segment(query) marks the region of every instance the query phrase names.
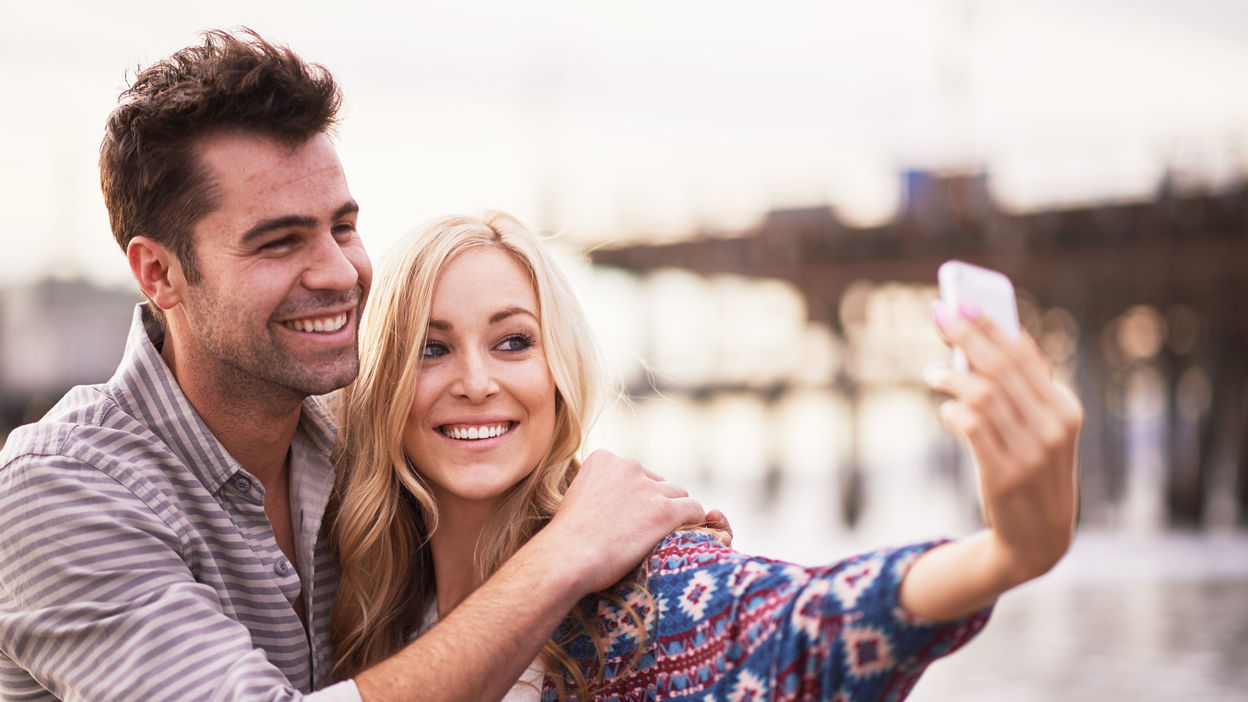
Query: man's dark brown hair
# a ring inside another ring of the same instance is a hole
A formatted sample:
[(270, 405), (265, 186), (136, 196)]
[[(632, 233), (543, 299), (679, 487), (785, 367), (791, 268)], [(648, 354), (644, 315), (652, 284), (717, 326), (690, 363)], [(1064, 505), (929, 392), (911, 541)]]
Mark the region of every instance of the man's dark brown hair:
[(235, 130), (275, 138), (294, 147), (334, 126), (342, 96), (330, 72), (320, 65), (305, 63), (287, 47), (271, 44), (249, 29), (242, 29), (239, 36), (220, 30), (205, 32), (203, 45), (188, 47), (141, 71), (109, 117), (100, 155), (101, 184), (114, 236), (124, 251), (134, 236), (147, 236), (174, 251), (189, 283), (200, 279), (192, 230), (194, 224), (218, 205), (212, 181), (197, 155), (202, 139), (218, 132)]

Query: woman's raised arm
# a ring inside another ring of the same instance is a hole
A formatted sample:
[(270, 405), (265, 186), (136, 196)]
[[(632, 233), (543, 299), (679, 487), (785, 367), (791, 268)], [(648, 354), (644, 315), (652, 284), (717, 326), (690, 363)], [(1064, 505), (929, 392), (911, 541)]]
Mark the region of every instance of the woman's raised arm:
[(987, 528), (976, 535), (932, 549), (916, 561), (901, 585), (901, 605), (913, 615), (937, 622), (960, 617), (991, 604), (1000, 593), (1049, 571), (1067, 551), (1072, 540), (1078, 505), (1077, 449), (1084, 414), (1080, 402), (1066, 386), (1054, 380), (1050, 362), (1024, 329), (1016, 340), (1010, 340), (975, 308), (965, 304), (956, 310), (934, 304), (933, 315), (944, 339), (965, 352), (972, 370), (962, 372), (945, 367), (929, 368), (925, 376), (930, 387), (951, 397), (939, 408), (942, 421), (969, 446), (977, 467)]

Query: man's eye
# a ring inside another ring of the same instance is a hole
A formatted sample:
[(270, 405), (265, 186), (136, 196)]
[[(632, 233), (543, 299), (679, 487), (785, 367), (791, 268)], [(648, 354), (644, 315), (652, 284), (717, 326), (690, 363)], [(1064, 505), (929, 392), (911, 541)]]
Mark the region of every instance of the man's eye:
[(355, 224), (348, 222), (343, 222), (334, 226), (332, 231), (334, 236), (339, 239), (348, 239), (356, 233), (356, 228)]
[(260, 247), (261, 250), (271, 251), (283, 249), (293, 245), (294, 241), (294, 237), (287, 236), (267, 242)]

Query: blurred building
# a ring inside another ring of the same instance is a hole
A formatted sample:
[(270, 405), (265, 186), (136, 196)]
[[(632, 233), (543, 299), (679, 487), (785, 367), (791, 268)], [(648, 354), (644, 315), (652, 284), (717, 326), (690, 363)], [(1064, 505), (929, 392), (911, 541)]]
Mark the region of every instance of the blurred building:
[[(1021, 318), (1083, 398), (1088, 416), (1083, 444), (1084, 519), (1107, 524), (1248, 525), (1248, 237), (1248, 180), (1220, 189), (1190, 190), (1168, 176), (1150, 202), (1096, 204), (1034, 212), (1009, 212), (994, 204), (985, 174), (905, 173), (906, 202), (892, 222), (868, 229), (845, 226), (830, 207), (774, 211), (747, 231), (707, 232), (680, 243), (595, 249), (594, 264), (648, 273), (676, 268), (704, 276), (734, 275), (787, 281), (799, 290), (811, 321), (828, 325), (845, 346), (845, 361), (832, 384), (857, 409), (864, 390), (890, 384), (919, 383), (910, 339), (902, 328), (925, 314), (926, 300), (935, 297), (935, 271), (942, 261), (956, 257), (1005, 272), (1019, 289)], [(703, 396), (750, 385), (749, 377), (703, 382), (692, 391)], [(632, 388), (635, 395), (670, 389), (660, 375)], [(882, 323), (878, 307), (881, 295), (895, 301)], [(783, 381), (767, 390), (774, 396), (784, 393)], [(900, 354), (909, 359), (890, 365), (888, 359)], [(860, 472), (851, 453), (850, 476)]]
[(66, 281), (47, 280), (31, 285), (0, 290), (0, 441), (15, 425), (38, 419), (66, 390), (77, 384), (105, 382), (112, 375), (121, 357), (133, 307), (139, 297), (137, 292), (102, 288), (80, 280)]

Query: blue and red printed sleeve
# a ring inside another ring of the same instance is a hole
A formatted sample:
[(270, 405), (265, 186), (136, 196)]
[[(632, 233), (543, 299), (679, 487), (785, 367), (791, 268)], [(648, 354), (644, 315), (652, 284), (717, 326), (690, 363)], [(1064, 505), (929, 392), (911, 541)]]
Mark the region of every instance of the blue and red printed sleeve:
[[(965, 644), (986, 624), (989, 609), (953, 622), (933, 623), (912, 618), (898, 604), (899, 583), (914, 560), (939, 541), (860, 554), (826, 566), (811, 568), (735, 552), (703, 532), (683, 531), (669, 536), (650, 556), (645, 579), (651, 598), (628, 586), (597, 602), (596, 613), (609, 642), (605, 664), (607, 686), (595, 700), (830, 700), (837, 702), (904, 699), (928, 664)], [(629, 666), (640, 640), (640, 628), (619, 603), (626, 603), (642, 613), (650, 633), (636, 665)], [(588, 667), (595, 666), (588, 638), (580, 637), (569, 651)], [(548, 686), (544, 699), (554, 699)]]

